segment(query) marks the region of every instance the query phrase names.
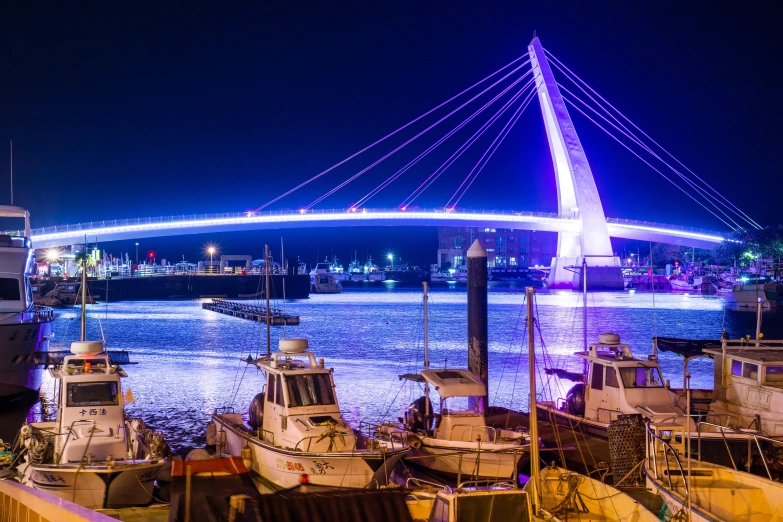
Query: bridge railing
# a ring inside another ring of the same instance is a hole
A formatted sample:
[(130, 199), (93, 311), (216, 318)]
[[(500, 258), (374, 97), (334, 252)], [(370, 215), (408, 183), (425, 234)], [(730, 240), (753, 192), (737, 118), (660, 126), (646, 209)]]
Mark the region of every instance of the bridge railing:
[(558, 218), (557, 213), (505, 210), (467, 209), (448, 210), (443, 208), (425, 209), (412, 209), (405, 211), (397, 208), (363, 209), (353, 212), (349, 209), (335, 209), (281, 210), (258, 212), (194, 214), (108, 220), (45, 227), (33, 229), (32, 234), (37, 235), (85, 230), (94, 230), (108, 227), (142, 225), (159, 223), (203, 221), (217, 219), (240, 219), (258, 217), (289, 216), (306, 214), (324, 215), (361, 213), (362, 214), (384, 213), (393, 212), (403, 214), (407, 212), (421, 212), (437, 214), (480, 214)]
[[(221, 219), (245, 219), (280, 216), (290, 216), (306, 214), (311, 215), (364, 214), (387, 213), (391, 212), (402, 214), (414, 212), (419, 213), (446, 214), (482, 214), (496, 216), (536, 217), (574, 221), (576, 217), (561, 217), (556, 213), (507, 210), (493, 210), (464, 208), (454, 209), (435, 208), (431, 209), (420, 208), (404, 210), (398, 208), (364, 209), (342, 209), (277, 210), (258, 212), (193, 214), (106, 220), (38, 228), (31, 231), (33, 236), (56, 233), (86, 231), (92, 231), (113, 227), (184, 222), (194, 222)], [(694, 227), (688, 227), (654, 222), (612, 218), (606, 218), (607, 223), (621, 225), (646, 226), (675, 231), (691, 232), (723, 237), (725, 233)]]

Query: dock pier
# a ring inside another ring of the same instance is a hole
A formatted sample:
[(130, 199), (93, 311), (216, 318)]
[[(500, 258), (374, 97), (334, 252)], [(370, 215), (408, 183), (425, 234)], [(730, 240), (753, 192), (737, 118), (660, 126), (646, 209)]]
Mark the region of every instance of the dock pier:
[[(248, 304), (220, 299), (211, 299), (213, 301), (201, 303), (203, 309), (253, 321), (262, 322), (266, 322), (267, 312), (266, 306)], [(271, 324), (275, 326), (292, 325), (298, 325), (300, 321), (299, 316), (287, 314), (281, 309), (269, 308)]]

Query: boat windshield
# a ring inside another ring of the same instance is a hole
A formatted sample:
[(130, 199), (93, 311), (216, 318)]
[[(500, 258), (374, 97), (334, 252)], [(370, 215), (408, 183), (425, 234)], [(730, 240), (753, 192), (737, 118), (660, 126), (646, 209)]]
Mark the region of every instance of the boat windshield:
[(289, 407), (315, 406), (322, 405), (332, 405), (336, 403), (328, 373), (318, 373), (314, 374), (286, 375), (286, 379), (289, 401)]
[(649, 388), (662, 387), (663, 384), (658, 367), (651, 367), (639, 366), (637, 367), (629, 367), (619, 368), (620, 375), (625, 388)]
[(117, 383), (113, 381), (89, 382), (69, 383), (67, 387), (67, 407), (101, 406), (118, 405)]

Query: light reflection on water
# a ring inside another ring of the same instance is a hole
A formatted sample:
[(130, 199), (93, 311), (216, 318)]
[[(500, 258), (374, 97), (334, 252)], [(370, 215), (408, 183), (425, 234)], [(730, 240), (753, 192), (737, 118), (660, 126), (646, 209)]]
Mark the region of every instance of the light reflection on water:
[[(264, 325), (203, 310), (200, 301), (144, 301), (91, 306), (87, 337), (100, 340), (101, 326), (111, 348), (131, 350), (138, 365), (129, 366), (125, 385), (133, 389), (137, 402), (128, 407), (130, 413), (165, 431), (174, 448), (203, 445), (205, 424), (214, 408), (231, 404), (239, 411), (245, 411), (252, 397), (261, 390), (265, 380), (256, 369), (239, 360), (266, 350)], [(287, 311), (301, 316), (301, 325), (288, 328), (288, 336), (309, 338), (311, 349), (333, 369), (340, 404), (350, 422), (398, 417), (403, 407), (421, 395), (421, 390), (402, 383), (397, 375), (420, 370), (423, 362), (421, 292), (415, 289), (352, 289), (337, 295), (315, 295), (306, 300), (287, 302)], [(596, 341), (599, 332), (616, 332), (640, 358), (650, 353), (653, 335), (718, 339), (723, 325), (734, 337), (755, 332), (755, 314), (737, 310), (733, 300), (714, 296), (692, 296), (625, 292), (588, 294), (588, 341)], [(527, 350), (523, 291), (503, 289), (489, 292), (490, 403), (520, 409), (528, 408)], [(583, 346), (581, 294), (569, 292), (538, 293), (536, 303), (543, 345), (555, 365), (579, 371), (582, 361), (571, 354)], [(432, 367), (467, 365), (466, 293), (464, 287), (433, 288), (430, 295), (430, 358)], [(65, 310), (55, 322), (55, 347), (65, 341), (66, 346), (79, 334), (74, 312)], [(698, 359), (690, 363), (693, 387), (712, 388), (712, 360)], [(682, 384), (682, 362), (676, 355), (661, 354), (663, 376), (676, 387)], [(779, 313), (765, 313), (763, 330), (768, 338), (783, 338)], [(272, 328), (273, 348), (282, 334), (282, 327)], [(541, 339), (536, 335), (537, 353), (541, 360)], [(54, 383), (47, 379), (44, 389), (50, 392)], [(543, 378), (539, 371), (539, 392)], [(565, 382), (559, 394), (568, 388)]]

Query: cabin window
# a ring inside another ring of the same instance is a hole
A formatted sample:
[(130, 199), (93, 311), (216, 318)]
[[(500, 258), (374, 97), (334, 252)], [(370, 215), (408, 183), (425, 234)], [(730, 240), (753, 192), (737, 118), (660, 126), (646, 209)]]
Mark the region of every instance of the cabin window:
[(597, 363), (593, 363), (593, 368), (591, 382), (591, 389), (602, 390), (603, 388), (603, 383), (604, 369), (603, 365)]
[(118, 405), (118, 389), (117, 382), (109, 381), (111, 382), (89, 382), (69, 383), (67, 387), (67, 407), (105, 406)]
[(430, 522), (449, 522), (449, 511), (450, 503), (442, 498), (437, 498), (430, 518)]
[(282, 376), (276, 379), (275, 390), (275, 404), (282, 406), (284, 406), (284, 400), (282, 386), (282, 380), (283, 382)]
[(324, 405), (331, 405), (335, 404), (335, 400), (328, 373), (320, 373), (318, 374), (307, 374), (291, 375), (287, 376), (286, 380), (289, 398), (289, 406), (294, 407)]
[(606, 377), (605, 382), (606, 386), (610, 387), (619, 388), (619, 384), (617, 375), (616, 370), (612, 367), (606, 367)]
[(277, 379), (275, 374), (269, 374), (268, 379), (267, 394), (266, 396), (267, 402), (274, 403), (275, 401), (275, 392)]
[(663, 383), (658, 368), (652, 367), (639, 366), (637, 367), (627, 367), (619, 369), (624, 388), (645, 388), (662, 387)]
[(766, 375), (765, 382), (772, 384), (779, 384), (783, 383), (783, 366), (767, 366), (765, 369)]
[(731, 373), (734, 375), (738, 376), (742, 375), (742, 362), (737, 360), (732, 359)]
[(0, 278), (0, 300), (5, 301), (12, 300), (17, 301), (21, 300), (20, 291), (20, 284), (18, 280), (13, 278)]
[(749, 379), (758, 380), (758, 365), (746, 362), (743, 365), (743, 372), (742, 376)]

